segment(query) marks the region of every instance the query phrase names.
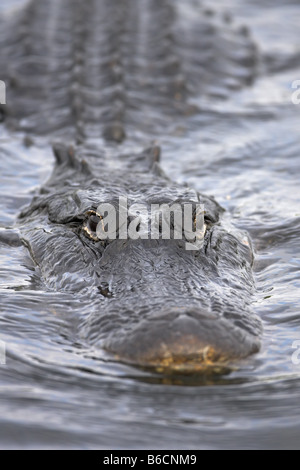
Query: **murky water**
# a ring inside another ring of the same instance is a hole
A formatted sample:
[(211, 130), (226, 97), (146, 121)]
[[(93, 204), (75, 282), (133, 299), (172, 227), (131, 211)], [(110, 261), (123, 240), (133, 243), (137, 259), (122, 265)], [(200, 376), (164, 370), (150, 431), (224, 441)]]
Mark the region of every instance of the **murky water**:
[[(295, 341), (300, 341), (300, 261), (299, 257), (300, 247), (300, 107), (291, 103), (292, 83), (300, 78), (300, 57), (299, 36), (300, 2), (296, 0), (284, 3), (269, 1), (212, 0), (209, 7), (231, 11), (237, 22), (248, 25), (263, 56), (268, 58), (272, 72), (268, 72), (262, 59), (261, 76), (253, 87), (233, 95), (229, 102), (201, 102), (204, 114), (187, 122), (176, 137), (167, 137), (162, 141), (164, 170), (175, 180), (187, 182), (201, 192), (213, 195), (226, 208), (236, 225), (249, 231), (255, 244), (257, 292), (254, 307), (264, 322), (263, 349), (257, 356), (245, 362), (239, 370), (226, 377), (201, 381), (191, 377), (187, 383), (169, 383), (164, 379), (111, 362), (101, 351), (82, 350), (76, 342), (76, 313), (88, 311), (88, 304), (65, 293), (54, 293), (45, 290), (24, 248), (1, 243), (1, 228), (13, 226), (20, 208), (31, 200), (33, 193), (48, 176), (53, 164), (50, 148), (39, 145), (26, 150), (21, 136), (10, 136), (1, 128), (0, 136), (0, 340), (6, 342), (6, 365), (0, 365), (0, 447), (119, 448), (300, 448), (300, 365), (293, 359)], [(1, 8), (11, 7), (12, 3), (1, 0)]]

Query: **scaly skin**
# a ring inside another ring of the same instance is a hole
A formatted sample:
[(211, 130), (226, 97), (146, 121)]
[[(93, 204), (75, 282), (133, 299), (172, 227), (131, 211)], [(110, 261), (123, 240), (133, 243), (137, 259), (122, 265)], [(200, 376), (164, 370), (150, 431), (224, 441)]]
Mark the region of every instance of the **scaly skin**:
[[(256, 50), (245, 30), (236, 28), (230, 21), (213, 14), (193, 1), (183, 2), (175, 0), (36, 0), (4, 24), (0, 34), (0, 58), (1, 72), (8, 85), (5, 111), (7, 127), (64, 142), (53, 147), (57, 162), (53, 174), (46, 185), (20, 216), (18, 224), (22, 237), (48, 288), (73, 292), (90, 298), (90, 314), (80, 322), (79, 334), (89, 344), (104, 348), (122, 361), (163, 371), (195, 371), (220, 370), (228, 364), (257, 352), (260, 347), (261, 323), (250, 308), (255, 287), (252, 272), (253, 254), (250, 241), (245, 234), (223, 225), (221, 207), (211, 198), (169, 181), (159, 168), (159, 151), (155, 147), (148, 151), (126, 153), (126, 142), (138, 146), (165, 132), (170, 133), (191, 115), (200, 112), (192, 98), (200, 95), (229, 97), (231, 91), (250, 84), (255, 76)], [(203, 247), (197, 251), (185, 251), (184, 241), (115, 240), (104, 244), (88, 237), (84, 229), (88, 211), (94, 210), (103, 202), (115, 203), (119, 196), (126, 196), (130, 204), (136, 202), (146, 204), (200, 202), (205, 205), (207, 230)], [(194, 15), (187, 7), (194, 4)]]

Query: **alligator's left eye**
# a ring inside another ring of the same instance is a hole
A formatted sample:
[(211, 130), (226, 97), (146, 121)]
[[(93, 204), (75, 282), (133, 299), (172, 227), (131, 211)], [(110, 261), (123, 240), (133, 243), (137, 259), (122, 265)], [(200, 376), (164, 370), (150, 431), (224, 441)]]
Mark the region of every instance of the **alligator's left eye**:
[(200, 228), (199, 227), (197, 231), (196, 220), (194, 223), (194, 231), (196, 232), (196, 236), (198, 240), (203, 240), (205, 238), (208, 228), (207, 224), (206, 223), (202, 224)]
[[(204, 216), (203, 223), (200, 223), (200, 227), (198, 225), (198, 231), (197, 228), (197, 222), (199, 223), (197, 220), (197, 217), (194, 217), (193, 228), (194, 231), (197, 231), (198, 236), (201, 237), (201, 236), (204, 238), (208, 229), (209, 229), (209, 225), (207, 221)], [(202, 222), (201, 218), (200, 221)]]
[(89, 211), (87, 214), (87, 218), (85, 222), (84, 223), (83, 230), (85, 234), (86, 235), (91, 239), (95, 241), (99, 241), (99, 239), (97, 235), (97, 229), (99, 222), (103, 219), (100, 215), (93, 211)]

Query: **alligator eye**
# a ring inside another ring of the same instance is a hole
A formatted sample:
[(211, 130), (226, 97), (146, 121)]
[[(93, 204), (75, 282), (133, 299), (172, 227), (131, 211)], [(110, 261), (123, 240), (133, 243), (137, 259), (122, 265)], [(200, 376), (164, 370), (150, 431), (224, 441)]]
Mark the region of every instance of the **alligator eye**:
[[(201, 236), (202, 235), (204, 239), (204, 235), (205, 236), (208, 229), (209, 228), (206, 220), (204, 218), (204, 223), (199, 234), (197, 235)], [(197, 224), (197, 220), (195, 216), (193, 226), (194, 232), (197, 229), (196, 224)]]
[(95, 241), (99, 241), (99, 239), (97, 235), (97, 227), (102, 218), (100, 215), (93, 211), (91, 211), (87, 213), (87, 218), (84, 224), (83, 229), (83, 230), (87, 236), (91, 239)]
[[(204, 239), (204, 238), (206, 235), (208, 228), (207, 224), (205, 223), (204, 223), (200, 231), (199, 229), (196, 234), (197, 239)], [(196, 222), (194, 225), (194, 230), (196, 230)]]
[(208, 228), (206, 224), (204, 224), (202, 229), (201, 232), (202, 236), (203, 234), (203, 238), (205, 236)]

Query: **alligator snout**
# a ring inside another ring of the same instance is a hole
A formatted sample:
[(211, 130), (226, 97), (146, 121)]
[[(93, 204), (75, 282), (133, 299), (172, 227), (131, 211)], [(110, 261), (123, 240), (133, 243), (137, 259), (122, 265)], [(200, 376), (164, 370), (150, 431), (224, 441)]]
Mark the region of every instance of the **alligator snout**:
[(175, 309), (165, 312), (160, 312), (139, 323), (122, 339), (109, 341), (105, 344), (105, 348), (116, 355), (120, 360), (144, 367), (153, 367), (158, 370), (197, 371), (220, 367), (227, 365), (235, 360), (244, 358), (259, 351), (259, 340), (248, 331), (234, 324), (225, 318), (199, 308)]

